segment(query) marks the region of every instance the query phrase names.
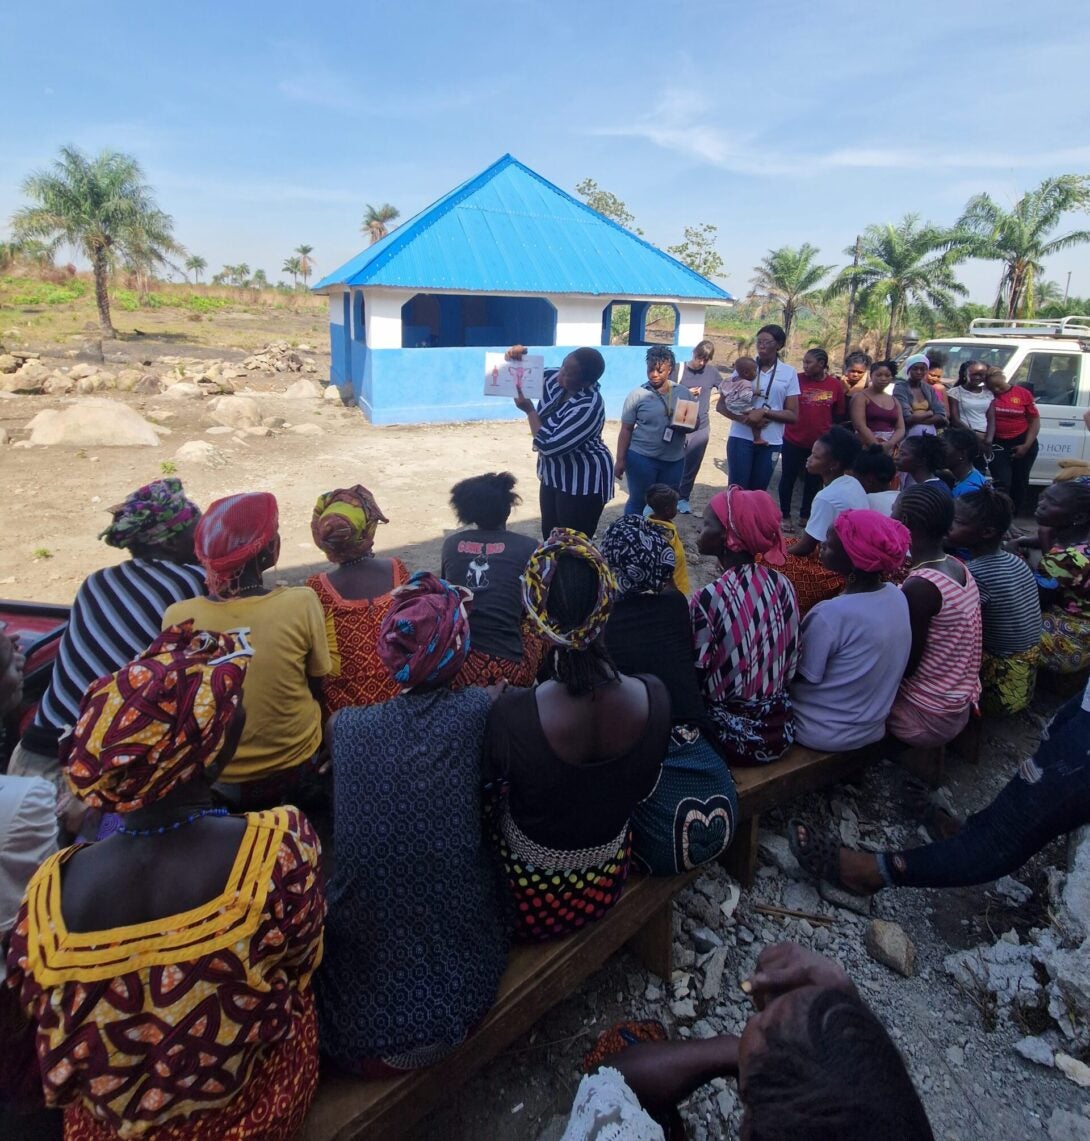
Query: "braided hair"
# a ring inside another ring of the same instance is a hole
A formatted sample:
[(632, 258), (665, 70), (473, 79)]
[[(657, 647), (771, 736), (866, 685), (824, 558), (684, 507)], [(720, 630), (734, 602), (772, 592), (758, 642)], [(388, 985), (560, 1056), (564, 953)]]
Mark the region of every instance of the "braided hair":
[(1053, 483), (1050, 488), (1056, 492), (1062, 492), (1066, 501), (1065, 506), (1067, 506), (1072, 517), (1081, 516), (1090, 519), (1090, 477), (1081, 476), (1071, 480)]
[(953, 523), (954, 515), (954, 500), (948, 492), (925, 484), (917, 484), (902, 492), (897, 501), (896, 508), (897, 517), (909, 529), (935, 541), (941, 541), (948, 533)]
[(914, 453), (916, 458), (931, 472), (938, 473), (945, 467), (946, 455), (945, 447), (941, 438), (936, 435), (930, 434), (907, 437), (901, 444), (902, 452)]
[[(559, 560), (548, 591), (545, 608), (549, 621), (562, 630), (575, 629), (585, 622), (597, 605), (600, 585), (598, 576), (593, 566), (583, 559), (563, 555)], [(596, 637), (586, 648), (554, 647), (548, 657), (552, 667), (552, 677), (573, 696), (581, 696), (592, 692), (603, 685), (619, 679), (620, 675), (607, 650), (602, 637)]]
[(806, 350), (805, 356), (810, 356), (814, 357), (824, 370), (828, 368), (829, 358), (828, 353), (822, 348), (814, 347)]
[(1014, 515), (1013, 502), (1004, 491), (989, 483), (980, 489), (963, 495), (958, 501), (963, 512), (967, 512), (974, 523), (980, 528), (995, 531), (997, 545), (1010, 528)]
[(947, 446), (964, 455), (965, 459), (971, 462), (979, 455), (980, 449), (979, 439), (974, 431), (962, 426), (953, 426), (946, 429), (941, 438)]
[(967, 380), (968, 370), (974, 365), (980, 365), (984, 363), (975, 359), (969, 359), (962, 362), (959, 367), (957, 379), (954, 387), (963, 387)]

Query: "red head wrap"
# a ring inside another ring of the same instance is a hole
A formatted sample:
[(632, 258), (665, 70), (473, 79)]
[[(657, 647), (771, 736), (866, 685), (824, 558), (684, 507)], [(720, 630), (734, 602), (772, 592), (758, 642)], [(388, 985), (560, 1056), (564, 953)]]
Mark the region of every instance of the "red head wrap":
[(843, 511), (837, 516), (832, 525), (852, 565), (860, 571), (875, 573), (891, 573), (902, 568), (908, 555), (911, 538), (910, 533), (904, 525), (873, 510), (851, 509)]
[(209, 589), (217, 595), (232, 594), (236, 589), (242, 569), (274, 540), (278, 532), (278, 510), (276, 498), (271, 493), (260, 492), (235, 495), (217, 500), (209, 508), (198, 524), (195, 537), (196, 556), (205, 570)]
[(731, 484), (726, 491), (714, 495), (709, 504), (723, 528), (725, 548), (730, 551), (745, 551), (755, 555), (763, 555), (765, 563), (774, 567), (783, 566), (786, 562), (786, 550), (781, 529), (781, 516), (778, 508), (767, 492), (746, 490)]
[(470, 634), (466, 603), (472, 600), (472, 592), (464, 587), (452, 585), (429, 572), (416, 572), (406, 584), (392, 591), (393, 603), (380, 628), (377, 649), (378, 655), (396, 682), (406, 689), (421, 685), (439, 686), (449, 681), (459, 672), (469, 652)]

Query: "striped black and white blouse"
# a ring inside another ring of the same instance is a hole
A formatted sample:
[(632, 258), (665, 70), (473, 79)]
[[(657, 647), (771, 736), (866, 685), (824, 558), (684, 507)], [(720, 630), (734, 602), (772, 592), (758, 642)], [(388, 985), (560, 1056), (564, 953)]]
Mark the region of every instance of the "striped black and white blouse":
[(613, 458), (602, 438), (606, 408), (597, 383), (562, 401), (565, 392), (556, 382), (557, 368), (545, 372), (542, 398), (537, 408), (543, 425), (534, 438), (534, 449), (538, 454), (538, 476), (544, 485), (570, 494), (592, 496), (608, 501), (613, 495)]
[(24, 735), (22, 746), (32, 752), (53, 755), (64, 728), (75, 724), (83, 692), (93, 680), (117, 670), (143, 652), (159, 634), (164, 610), (173, 603), (207, 593), (202, 568), (156, 560), (130, 559), (120, 564), (95, 571), (84, 581), (76, 595), (66, 631), (61, 638), (51, 680), (39, 706), (33, 724)]

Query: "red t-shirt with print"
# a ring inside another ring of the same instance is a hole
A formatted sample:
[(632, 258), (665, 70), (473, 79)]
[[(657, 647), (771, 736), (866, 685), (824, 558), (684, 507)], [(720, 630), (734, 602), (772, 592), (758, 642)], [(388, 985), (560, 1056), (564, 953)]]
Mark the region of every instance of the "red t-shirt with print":
[(810, 449), (819, 437), (831, 428), (835, 419), (843, 418), (845, 411), (845, 396), (843, 383), (837, 376), (829, 375), (818, 381), (810, 379), (800, 372), (798, 376), (800, 388), (797, 422), (785, 426), (784, 439), (797, 447)]
[(1006, 392), (996, 396), (993, 405), (995, 417), (995, 440), (1008, 440), (1017, 438), (1028, 430), (1030, 419), (1038, 417), (1039, 413), (1030, 390), (1016, 384)]

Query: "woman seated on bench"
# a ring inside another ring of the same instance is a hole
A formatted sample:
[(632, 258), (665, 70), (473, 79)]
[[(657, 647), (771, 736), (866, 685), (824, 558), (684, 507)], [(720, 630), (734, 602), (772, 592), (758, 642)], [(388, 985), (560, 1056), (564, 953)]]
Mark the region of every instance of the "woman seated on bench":
[(563, 1141), (587, 1141), (608, 1136), (633, 1141), (665, 1141), (683, 1131), (677, 1106), (700, 1087), (719, 1078), (735, 1078), (744, 1111), (739, 1132), (741, 1138), (855, 1141), (933, 1141), (933, 1132), (899, 1050), (839, 964), (794, 944), (784, 942), (762, 950), (754, 974), (741, 985), (757, 1007), (739, 1036), (725, 1035), (702, 1039), (667, 1041), (659, 1023), (622, 1024), (604, 1033), (583, 1061), (589, 1075), (580, 1083)]
[(98, 843), (71, 847), (47, 859), (29, 884), (8, 950), (8, 986), (34, 1025), (40, 1077), (47, 1105), (63, 1107), (67, 1138), (169, 1137), (184, 1141), (218, 1138), (286, 1140), (296, 1135), (318, 1084), (318, 1042), (311, 974), (321, 956), (324, 907), (317, 835), (294, 807), (232, 817), (214, 804), (211, 784), (238, 744), (246, 720), (241, 703), (250, 651), (230, 635), (205, 632), (186, 626), (168, 629), (129, 666), (92, 682), (83, 699), (77, 726), (62, 744), (69, 782), (86, 804), (120, 814), (121, 827)]
[(521, 574), (538, 541), (506, 528), (512, 509), (523, 501), (514, 489), (517, 481), (511, 472), (492, 472), (464, 479), (451, 488), (450, 504), (464, 529), (448, 536), (442, 545), (441, 578), (468, 588), (474, 596), (470, 612), (471, 650), (452, 688), (458, 690), (472, 685), (485, 686), (505, 681), (512, 685), (529, 686), (535, 682), (543, 651), (542, 641), (524, 626), (521, 598)]
[(1083, 476), (1070, 481), (1051, 484), (1040, 496), (1035, 514), (1038, 525), (1037, 540), (1022, 541), (1022, 546), (1039, 546), (1043, 553), (1036, 571), (1042, 607), (1041, 667), (1060, 673), (1077, 673), (1090, 666), (1090, 477)]
[(798, 671), (790, 690), (798, 743), (820, 751), (849, 751), (880, 740), (909, 656), (911, 637), (908, 604), (902, 591), (880, 577), (901, 569), (908, 553), (911, 535), (903, 525), (873, 510), (847, 510), (834, 519), (821, 550), (822, 564), (845, 579), (844, 591), (835, 598), (818, 603), (806, 616), (801, 626)]
[(662, 773), (651, 795), (633, 810), (633, 857), (640, 868), (656, 875), (677, 875), (719, 856), (731, 842), (737, 817), (737, 802), (733, 779), (719, 750), (715, 727), (705, 709), (697, 678), (687, 599), (674, 585), (675, 555), (670, 537), (650, 519), (628, 514), (612, 524), (601, 541), (601, 550), (618, 580), (618, 597), (604, 631), (606, 649), (619, 669), (632, 675), (653, 674), (663, 682), (670, 693), (672, 732)]
[[(791, 581), (777, 570), (786, 560), (779, 508), (765, 491), (748, 491), (734, 485), (713, 497), (705, 511), (697, 546), (701, 554), (717, 556), (723, 573), (692, 598), (690, 605), (697, 669), (707, 710), (715, 724), (720, 744), (731, 764), (766, 764), (781, 757), (794, 740), (794, 724), (787, 687), (797, 668), (799, 633), (798, 604)], [(818, 514), (816, 498), (811, 520)]]
[(507, 958), (508, 941), (498, 874), (481, 831), (481, 757), (492, 693), (476, 687), (455, 694), (449, 687), (468, 653), (467, 590), (419, 572), (393, 593), (393, 603), (380, 629), (378, 652), (402, 694), (383, 704), (338, 710), (327, 723), (335, 784), (334, 845), (336, 868), (330, 883), (325, 956), (316, 982), (322, 1051), (353, 1073), (381, 1077), (432, 1065), (456, 1048), (484, 1017), (494, 1001)]
[(869, 507), (868, 493), (852, 468), (861, 451), (861, 443), (848, 429), (836, 425), (817, 440), (806, 463), (807, 474), (821, 479), (823, 488), (815, 495), (803, 535), (788, 548), (783, 572), (793, 583), (798, 600), (798, 612), (801, 619), (818, 602), (834, 597), (844, 585), (844, 578), (826, 568), (819, 556), (819, 546), (825, 539), (830, 525), (841, 511), (849, 509), (865, 509)]
[(1006, 494), (989, 483), (980, 489), (955, 499), (955, 520), (946, 540), (948, 548), (967, 551), (970, 557), (968, 566), (978, 587), (982, 609), (981, 709), (986, 717), (1012, 715), (1026, 708), (1034, 696), (1039, 658), (1042, 623), (1038, 589), (1034, 573), (1023, 559), (999, 547), (1012, 522), (1014, 505)]
[(863, 852), (841, 847), (838, 837), (824, 834), (799, 821), (791, 821), (787, 838), (799, 862), (808, 873), (860, 895), (870, 895), (886, 887), (959, 887), (987, 883), (1014, 873), (1050, 842), (1090, 822), (1090, 686), (1063, 706), (1043, 734), (1035, 755), (1023, 761), (1014, 776), (991, 803), (961, 824), (943, 809), (931, 806), (925, 824), (937, 842), (905, 851)]
[(889, 733), (910, 747), (934, 748), (952, 741), (964, 728), (980, 694), (981, 618), (979, 591), (965, 564), (942, 549), (953, 522), (955, 502), (947, 490), (919, 484), (901, 493), (894, 510), (894, 518), (905, 525), (911, 534), (910, 569), (902, 588), (908, 604), (912, 635), (908, 664), (886, 726)]
[(655, 676), (626, 677), (613, 663), (600, 636), (613, 607), (617, 587), (605, 559), (582, 533), (557, 527), (533, 555), (523, 577), (525, 611), (548, 644), (547, 661), (553, 676), (533, 688), (508, 688), (497, 700), (490, 715), (485, 751), (487, 776), (497, 783), (501, 796), (491, 808), (493, 833), (516, 909), (516, 938), (541, 941), (568, 934), (602, 915), (620, 898), (629, 870), (632, 846), (630, 820), (634, 808), (651, 793), (659, 777), (670, 735), (670, 700), (665, 686)]

